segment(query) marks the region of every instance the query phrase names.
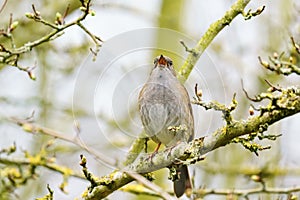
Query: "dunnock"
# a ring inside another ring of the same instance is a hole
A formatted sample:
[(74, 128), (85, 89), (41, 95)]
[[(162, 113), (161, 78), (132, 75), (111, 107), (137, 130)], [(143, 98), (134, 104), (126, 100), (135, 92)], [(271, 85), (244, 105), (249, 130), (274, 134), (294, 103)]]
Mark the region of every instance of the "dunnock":
[[(194, 120), (189, 97), (186, 89), (179, 81), (176, 76), (176, 75), (171, 58), (162, 55), (154, 59), (154, 67), (152, 70), (147, 82), (143, 87), (139, 95), (139, 109), (143, 126), (146, 133), (150, 138), (158, 144), (155, 153), (161, 144), (163, 144), (167, 147), (171, 147), (180, 142), (188, 142), (192, 140), (194, 136)], [(177, 167), (176, 171), (179, 176), (178, 180), (174, 180), (174, 191), (177, 197), (182, 196), (186, 190), (186, 189), (191, 188), (191, 183), (187, 166), (183, 165), (184, 166)], [(176, 131), (171, 127), (175, 127)]]

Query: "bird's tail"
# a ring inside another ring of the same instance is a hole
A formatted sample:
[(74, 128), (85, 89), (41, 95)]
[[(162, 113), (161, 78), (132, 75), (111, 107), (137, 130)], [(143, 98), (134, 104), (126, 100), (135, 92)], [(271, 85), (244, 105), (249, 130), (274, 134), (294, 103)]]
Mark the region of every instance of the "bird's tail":
[(191, 181), (189, 176), (188, 167), (185, 165), (184, 165), (177, 169), (177, 173), (179, 174), (179, 179), (174, 181), (174, 193), (175, 193), (177, 197), (179, 197), (183, 195), (187, 189), (191, 189), (192, 187)]

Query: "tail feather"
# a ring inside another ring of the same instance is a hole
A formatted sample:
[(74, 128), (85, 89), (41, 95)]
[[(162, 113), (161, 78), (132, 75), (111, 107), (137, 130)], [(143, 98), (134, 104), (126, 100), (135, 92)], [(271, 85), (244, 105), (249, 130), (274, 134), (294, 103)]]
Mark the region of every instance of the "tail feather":
[(184, 194), (187, 189), (191, 189), (192, 187), (191, 181), (189, 175), (188, 169), (186, 165), (183, 166), (177, 169), (177, 173), (179, 173), (179, 179), (174, 181), (174, 192), (175, 194), (178, 198)]

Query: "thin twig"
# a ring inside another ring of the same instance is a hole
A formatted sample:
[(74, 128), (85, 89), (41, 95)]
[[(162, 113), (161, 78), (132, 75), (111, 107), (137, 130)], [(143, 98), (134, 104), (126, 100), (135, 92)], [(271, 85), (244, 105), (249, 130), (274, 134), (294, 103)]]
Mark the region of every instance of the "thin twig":
[(3, 11), (8, 1), (9, 0), (4, 0), (4, 1), (0, 9), (0, 13)]
[(113, 166), (116, 166), (116, 161), (110, 157), (107, 156), (97, 151), (95, 151), (89, 148), (78, 137), (75, 137), (75, 139), (68, 137), (67, 134), (61, 133), (51, 129), (35, 124), (32, 123), (25, 120), (15, 118), (11, 118), (10, 120), (15, 123), (22, 127), (25, 131), (32, 133), (38, 133), (46, 135), (63, 140), (71, 143), (76, 145), (80, 147), (92, 155), (95, 156), (96, 160), (101, 161), (106, 164)]

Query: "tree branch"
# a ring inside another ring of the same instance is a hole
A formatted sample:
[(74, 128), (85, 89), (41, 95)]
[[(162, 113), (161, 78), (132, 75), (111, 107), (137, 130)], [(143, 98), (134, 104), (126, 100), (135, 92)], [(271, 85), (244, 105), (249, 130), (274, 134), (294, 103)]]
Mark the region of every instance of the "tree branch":
[[(178, 164), (192, 164), (202, 159), (203, 155), (215, 149), (226, 145), (232, 142), (232, 139), (255, 132), (265, 132), (269, 126), (285, 118), (300, 112), (300, 88), (289, 88), (287, 89), (282, 89), (281, 94), (270, 99), (270, 103), (267, 108), (261, 109), (261, 114), (256, 116), (252, 116), (245, 120), (233, 120), (209, 135), (207, 137), (195, 139), (188, 144), (184, 143), (181, 143), (170, 149), (166, 149), (163, 151), (152, 156), (152, 159), (149, 159), (149, 155), (145, 154), (140, 154), (136, 160), (131, 164), (125, 167), (124, 171), (116, 171), (106, 177), (111, 177), (111, 180), (105, 185), (100, 185), (94, 188), (91, 194), (87, 194), (84, 199), (92, 199), (103, 198), (118, 188), (123, 186), (134, 179), (125, 174), (127, 170), (139, 173), (148, 173), (171, 165), (175, 162)], [(285, 101), (284, 105), (280, 104)], [(288, 92), (289, 97), (286, 96)]]
[[(199, 197), (204, 197), (210, 195), (226, 196), (230, 196), (245, 197), (245, 199), (248, 199), (250, 195), (261, 194), (263, 193), (268, 194), (284, 194), (288, 195), (293, 196), (292, 193), (295, 193), (300, 191), (300, 187), (293, 187), (283, 188), (263, 187), (259, 187), (251, 189), (226, 189), (228, 188), (220, 189), (213, 189), (205, 188), (195, 189), (192, 194), (196, 194)], [(120, 190), (138, 195), (144, 195), (156, 197), (162, 197), (152, 191), (140, 186), (140, 185), (135, 184), (137, 185), (129, 185), (120, 189)]]
[[(35, 47), (47, 42), (49, 42), (60, 36), (64, 34), (64, 30), (72, 26), (77, 25), (92, 39), (96, 46), (96, 50), (93, 50), (95, 57), (101, 46), (102, 41), (100, 37), (96, 36), (90, 32), (87, 28), (83, 26), (82, 21), (86, 19), (89, 14), (94, 15), (94, 12), (90, 8), (91, 0), (85, 1), (81, 1), (81, 5), (80, 10), (81, 8), (82, 14), (78, 18), (71, 22), (65, 24), (64, 18), (67, 12), (67, 10), (64, 16), (58, 13), (56, 15), (56, 19), (55, 23), (50, 22), (42, 18), (42, 17), (39, 11), (37, 11), (34, 5), (32, 5), (33, 13), (26, 13), (25, 16), (30, 19), (43, 24), (51, 28), (53, 30), (44, 36), (32, 42), (28, 42), (20, 47), (16, 48), (14, 44), (12, 44), (13, 48), (10, 49), (1, 44), (0, 45), (0, 63), (17, 67), (20, 70), (27, 72), (31, 79), (35, 80), (35, 77), (32, 71), (32, 67), (24, 67), (19, 65), (18, 62), (21, 55), (26, 53), (30, 51)], [(4, 32), (0, 34), (4, 35), (12, 40), (12, 36), (11, 32), (17, 27), (17, 22), (13, 27), (11, 22), (9, 25), (8, 34)]]
[[(189, 55), (180, 69), (178, 73), (179, 76), (178, 76), (181, 82), (185, 82), (193, 68), (199, 59), (202, 54), (212, 41), (218, 34), (223, 28), (230, 24), (235, 17), (240, 14), (244, 15), (245, 19), (249, 19), (248, 15), (255, 16), (260, 14), (263, 10), (264, 9), (260, 8), (256, 11), (257, 12), (251, 13), (249, 9), (247, 17), (244, 13), (244, 10), (247, 5), (251, 0), (237, 0), (225, 14), (224, 16), (215, 22), (210, 25), (208, 29), (200, 39), (195, 47), (191, 49), (184, 45), (184, 47), (186, 50), (188, 49)], [(183, 40), (180, 44), (184, 44)]]
[(17, 159), (1, 158), (0, 156), (0, 163), (3, 164), (8, 165), (23, 166), (27, 166), (32, 165), (37, 166), (41, 166), (64, 175), (76, 177), (81, 179), (85, 179), (83, 175), (74, 171), (73, 170), (73, 169), (59, 165), (52, 163), (50, 163), (39, 160), (38, 161), (33, 163), (30, 159)]
[[(292, 193), (300, 191), (300, 187), (282, 188), (275, 188), (262, 186), (262, 187), (251, 189), (210, 189), (202, 188), (195, 191), (194, 193), (198, 194), (203, 197), (209, 195), (220, 195), (225, 196), (223, 195), (229, 196), (227, 195), (234, 196), (241, 196), (246, 198), (244, 199), (249, 199), (248, 196), (256, 194), (260, 194), (264, 193), (269, 194), (281, 194), (292, 195)], [(291, 199), (293, 198), (288, 198)]]
[[(91, 188), (90, 192), (86, 191), (84, 194), (84, 199), (99, 199), (107, 196), (116, 190), (134, 180), (134, 178), (128, 174), (137, 173), (145, 174), (172, 165), (173, 163), (190, 165), (204, 158), (203, 155), (215, 149), (226, 145), (232, 142), (232, 139), (255, 132), (265, 132), (269, 126), (285, 118), (300, 112), (300, 89), (295, 87), (288, 88), (286, 89), (277, 87), (268, 93), (264, 93), (256, 96), (255, 100), (262, 100), (266, 98), (270, 100), (270, 104), (263, 108), (261, 108), (261, 113), (256, 116), (251, 116), (246, 120), (232, 120), (224, 126), (218, 129), (213, 133), (208, 135), (207, 137), (194, 139), (190, 144), (181, 143), (171, 149), (167, 149), (152, 156), (150, 160), (148, 154), (139, 154), (133, 163), (128, 165), (122, 170), (117, 170), (107, 176), (100, 178), (97, 182), (97, 186)], [(27, 132), (48, 134), (49, 135), (66, 140), (62, 134), (54, 133), (48, 129), (31, 123), (25, 120), (20, 120), (14, 119), (14, 122), (21, 126)], [(272, 94), (276, 91), (276, 95)]]
[(80, 147), (95, 157), (96, 159), (114, 166), (116, 165), (116, 161), (113, 159), (99, 152), (94, 151), (86, 146), (80, 139), (80, 138), (75, 136), (74, 138), (71, 138), (67, 136), (69, 134), (65, 134), (46, 127), (41, 126), (36, 124), (34, 124), (30, 121), (26, 119), (20, 119), (12, 117), (10, 120), (23, 128), (24, 131), (35, 134), (38, 133), (50, 136), (54, 138), (58, 138), (65, 141), (76, 145)]

